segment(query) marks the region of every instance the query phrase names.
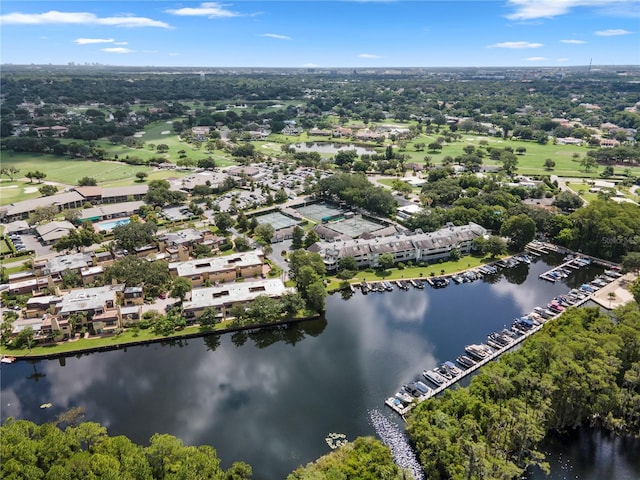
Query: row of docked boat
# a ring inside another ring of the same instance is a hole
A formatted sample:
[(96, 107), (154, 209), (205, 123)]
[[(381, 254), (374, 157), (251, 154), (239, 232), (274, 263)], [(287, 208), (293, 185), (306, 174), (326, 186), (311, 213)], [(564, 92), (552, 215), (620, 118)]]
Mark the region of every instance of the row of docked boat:
[[(371, 292), (385, 292), (392, 291), (396, 288), (400, 290), (408, 290), (411, 288), (420, 289), (424, 289), (425, 284), (437, 289), (444, 288), (448, 286), (452, 280), (456, 284), (469, 283), (480, 279), (487, 275), (492, 275), (498, 273), (501, 269), (512, 268), (522, 263), (532, 263), (532, 258), (526, 254), (521, 254), (473, 269), (449, 276), (432, 276), (424, 278), (409, 279), (407, 280), (403, 279), (391, 281), (368, 282), (363, 280), (358, 286), (363, 294)], [(356, 290), (351, 286), (352, 293)]]
[(416, 279), (410, 279), (406, 280), (402, 279), (401, 280), (373, 282), (362, 281), (359, 286), (362, 293), (366, 294), (370, 292), (384, 292), (393, 291), (394, 289), (403, 290), (408, 290), (411, 288), (420, 289), (424, 289), (425, 282), (431, 286), (430, 280)]
[(549, 281), (553, 283), (560, 281), (566, 278), (574, 271), (587, 266), (592, 263), (591, 259), (586, 257), (577, 257), (572, 255), (568, 255), (564, 259), (562, 264), (550, 270), (539, 275), (539, 278)]
[(621, 273), (613, 268), (599, 275), (592, 281), (561, 295), (556, 296), (544, 307), (536, 307), (529, 313), (514, 319), (510, 328), (506, 328), (489, 334), (484, 342), (465, 346), (465, 354), (456, 357), (455, 362), (447, 361), (437, 368), (423, 370), (421, 378), (404, 385), (400, 391), (385, 401), (387, 405), (402, 415), (410, 410), (414, 404), (433, 396), (485, 364), (538, 330), (547, 321), (560, 315), (567, 307), (582, 303), (588, 299), (595, 291), (620, 277)]

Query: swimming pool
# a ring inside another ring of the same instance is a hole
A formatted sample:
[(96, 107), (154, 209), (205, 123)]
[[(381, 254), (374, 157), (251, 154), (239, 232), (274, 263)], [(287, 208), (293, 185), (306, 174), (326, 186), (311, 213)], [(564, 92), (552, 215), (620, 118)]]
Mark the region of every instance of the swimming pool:
[(124, 225), (130, 223), (130, 218), (119, 218), (121, 219), (112, 220), (96, 223), (95, 222), (94, 227), (99, 231), (106, 231), (108, 232), (112, 230), (116, 227), (120, 225)]

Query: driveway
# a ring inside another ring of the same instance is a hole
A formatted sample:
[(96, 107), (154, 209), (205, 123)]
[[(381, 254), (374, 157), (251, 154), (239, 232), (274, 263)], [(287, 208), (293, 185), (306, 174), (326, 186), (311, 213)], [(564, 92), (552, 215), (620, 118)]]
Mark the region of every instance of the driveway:
[(152, 311), (154, 310), (160, 313), (164, 313), (167, 305), (171, 305), (178, 302), (180, 299), (168, 297), (166, 299), (156, 298), (153, 303), (149, 304), (145, 303), (142, 306), (142, 312), (143, 314), (148, 311)]
[(42, 245), (36, 237), (35, 235), (29, 234), (21, 234), (20, 237), (24, 244), (27, 250), (31, 250), (35, 251), (37, 257), (41, 257), (50, 255), (56, 252), (50, 246)]

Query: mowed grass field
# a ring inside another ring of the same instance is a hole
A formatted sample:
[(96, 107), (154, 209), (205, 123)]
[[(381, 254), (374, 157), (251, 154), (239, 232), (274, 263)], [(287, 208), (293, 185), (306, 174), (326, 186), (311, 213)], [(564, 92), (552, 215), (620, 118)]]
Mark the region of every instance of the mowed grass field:
[(172, 170), (155, 170), (151, 167), (144, 166), (128, 165), (111, 161), (96, 161), (77, 159), (77, 160), (52, 155), (20, 153), (11, 154), (4, 152), (2, 162), (3, 166), (14, 166), (20, 170), (13, 182), (6, 178), (2, 178), (0, 182), (0, 205), (5, 205), (40, 196), (38, 189), (41, 185), (36, 182), (30, 183), (24, 176), (27, 172), (38, 170), (48, 174), (43, 182), (53, 182), (70, 186), (77, 185), (79, 179), (88, 176), (96, 179), (99, 185), (106, 187), (123, 186), (138, 184), (135, 174), (140, 171), (148, 173), (147, 182), (151, 180), (185, 176), (189, 172), (184, 172)]
[(0, 205), (6, 205), (40, 196), (38, 189), (39, 185), (35, 184), (31, 184), (27, 181), (17, 180), (11, 181), (7, 178), (2, 178), (0, 181)]
[(2, 161), (3, 165), (17, 167), (20, 171), (15, 178), (21, 178), (30, 171), (38, 170), (47, 174), (45, 181), (50, 181), (68, 185), (76, 185), (79, 179), (86, 176), (94, 178), (100, 183), (110, 182), (130, 178), (134, 181), (136, 171), (145, 171), (150, 172), (152, 168), (141, 166), (133, 166), (111, 161), (95, 161), (79, 159), (74, 159), (45, 154), (15, 153), (4, 153)]
[[(458, 131), (462, 137), (459, 141), (443, 144), (443, 149), (439, 151), (430, 151), (425, 147), (439, 138), (443, 133), (435, 133), (428, 135), (421, 135), (407, 143), (403, 150), (394, 144), (394, 150), (398, 153), (408, 156), (407, 162), (412, 162), (423, 164), (426, 156), (431, 157), (432, 164), (441, 165), (444, 157), (449, 156), (454, 158), (464, 155), (464, 147), (471, 144), (477, 148), (483, 147), (480, 142), (487, 142), (487, 146), (498, 148), (511, 147), (514, 151), (521, 147), (526, 149), (524, 154), (518, 155), (518, 166), (517, 173), (524, 175), (555, 175), (563, 177), (598, 178), (604, 167), (599, 166), (586, 173), (580, 163), (580, 158), (585, 157), (590, 148), (586, 146), (564, 145), (555, 145), (550, 142), (544, 146), (535, 142), (505, 139), (492, 136), (480, 135)], [(309, 137), (306, 132), (298, 136), (271, 135), (267, 142), (256, 142), (256, 149), (262, 153), (276, 155), (281, 152), (281, 145), (285, 143), (299, 143), (308, 142), (353, 144), (352, 140), (348, 138)], [(385, 148), (392, 143), (388, 139), (382, 146), (367, 142), (362, 145), (384, 154)], [(544, 163), (547, 158), (552, 159), (556, 164), (553, 170), (544, 169)], [(482, 159), (485, 165), (500, 165), (486, 156)], [(640, 175), (640, 167), (631, 167), (631, 174), (636, 176)], [(624, 175), (626, 168), (615, 168), (615, 175)], [(424, 150), (416, 151), (415, 145), (419, 143), (425, 144)], [(411, 123), (401, 124), (408, 128)], [(578, 154), (578, 159), (574, 158), (574, 154)], [(371, 123), (370, 128), (375, 127)]]

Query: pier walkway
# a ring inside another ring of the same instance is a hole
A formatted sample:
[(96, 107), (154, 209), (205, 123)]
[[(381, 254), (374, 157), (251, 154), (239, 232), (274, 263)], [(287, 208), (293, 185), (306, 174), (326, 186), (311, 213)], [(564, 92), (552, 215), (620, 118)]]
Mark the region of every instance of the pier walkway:
[(592, 260), (585, 257), (575, 257), (539, 275), (539, 278), (549, 281), (554, 283), (568, 276), (567, 269), (577, 270), (590, 264)]
[[(545, 324), (561, 316), (564, 310), (546, 319), (540, 318), (540, 323), (525, 331), (517, 330), (521, 335), (515, 338), (502, 348), (492, 348), (493, 352), (483, 359), (479, 360), (471, 367), (465, 369), (459, 374), (453, 378), (446, 381), (441, 385), (431, 389), (426, 393), (420, 397), (414, 398), (413, 402), (403, 407), (397, 404), (396, 397), (391, 397), (385, 400), (385, 404), (403, 417), (407, 413), (416, 405), (439, 394), (466, 377), (472, 374), (485, 365), (521, 343), (544, 327)], [(594, 300), (601, 290), (603, 294), (609, 289), (620, 285), (620, 279), (612, 279), (607, 285), (596, 290), (575, 302), (572, 306), (579, 307), (590, 300)], [(598, 261), (592, 257), (591, 260), (595, 263), (608, 266), (612, 265), (610, 262)], [(572, 261), (582, 257), (576, 256)], [(574, 253), (572, 252), (560, 252), (563, 253)]]

